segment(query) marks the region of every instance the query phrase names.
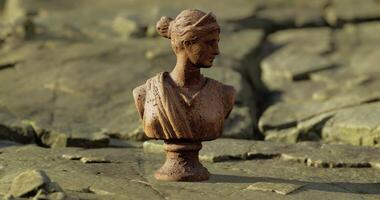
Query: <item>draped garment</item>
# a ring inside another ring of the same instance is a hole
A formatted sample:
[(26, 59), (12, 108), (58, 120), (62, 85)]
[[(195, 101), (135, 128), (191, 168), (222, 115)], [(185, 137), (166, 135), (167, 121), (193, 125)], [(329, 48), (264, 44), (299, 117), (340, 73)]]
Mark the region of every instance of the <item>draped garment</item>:
[(206, 83), (190, 100), (186, 98), (180, 92), (177, 87), (169, 82), (168, 72), (163, 72), (146, 81), (145, 88), (146, 93), (143, 117), (143, 124), (145, 133), (149, 138), (164, 139), (184, 139), (196, 141), (217, 139), (222, 133), (224, 120), (227, 115), (232, 109), (232, 105), (227, 105), (222, 83), (210, 78), (206, 78)]

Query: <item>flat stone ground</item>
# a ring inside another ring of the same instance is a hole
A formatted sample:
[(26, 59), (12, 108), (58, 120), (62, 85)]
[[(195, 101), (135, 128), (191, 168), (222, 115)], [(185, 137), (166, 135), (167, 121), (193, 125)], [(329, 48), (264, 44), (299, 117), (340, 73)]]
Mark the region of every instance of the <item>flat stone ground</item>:
[[(124, 148), (103, 148), (93, 149), (71, 148), (49, 149), (31, 145), (16, 145), (8, 144), (1, 149), (0, 194), (6, 196), (13, 178), (22, 172), (32, 169), (40, 169), (46, 172), (50, 179), (60, 185), (69, 198), (76, 199), (253, 199), (363, 199), (374, 200), (380, 198), (380, 150), (376, 149), (339, 145), (325, 146), (315, 143), (290, 145), (272, 144), (268, 142), (255, 142), (227, 139), (222, 139), (205, 143), (201, 155), (202, 162), (212, 174), (210, 180), (203, 182), (164, 182), (155, 180), (152, 173), (163, 164), (164, 154), (144, 153), (140, 143), (132, 143), (136, 147)], [(230, 151), (220, 152), (215, 149), (228, 145), (232, 146)], [(84, 159), (106, 163), (85, 163), (81, 161)], [(324, 163), (328, 165), (307, 164), (307, 162)], [(149, 142), (143, 146), (145, 150), (153, 143)], [(357, 155), (345, 154), (349, 149)], [(238, 155), (248, 153), (244, 159)], [(371, 165), (364, 165), (372, 158)], [(211, 159), (215, 157), (224, 157), (224, 159)], [(338, 167), (335, 163), (342, 163)], [(74, 158), (82, 160), (69, 160)], [(158, 142), (154, 148), (158, 148)], [(310, 160), (305, 162), (301, 159)]]
[[(22, 173), (31, 170), (41, 170), (61, 187), (67, 199), (285, 199), (380, 199), (380, 29), (380, 0), (328, 0), (313, 1), (301, 0), (223, 0), (216, 2), (203, 0), (163, 1), (149, 0), (27, 0), (0, 0), (0, 195), (7, 199), (13, 180)], [(168, 40), (158, 36), (154, 29), (155, 24), (161, 16), (175, 17), (180, 11), (188, 8), (198, 8), (216, 15), (222, 28), (220, 46), (221, 55), (215, 60), (214, 67), (201, 71), (204, 75), (234, 86), (237, 91), (237, 101), (224, 127), (223, 138), (205, 143), (199, 158), (213, 175), (209, 181), (195, 183), (155, 181), (153, 174), (164, 162), (162, 141), (146, 141), (132, 97), (132, 89), (159, 72), (172, 70), (175, 60)], [(37, 194), (32, 191), (25, 198), (58, 199), (51, 195)], [(27, 187), (28, 183), (18, 187)]]

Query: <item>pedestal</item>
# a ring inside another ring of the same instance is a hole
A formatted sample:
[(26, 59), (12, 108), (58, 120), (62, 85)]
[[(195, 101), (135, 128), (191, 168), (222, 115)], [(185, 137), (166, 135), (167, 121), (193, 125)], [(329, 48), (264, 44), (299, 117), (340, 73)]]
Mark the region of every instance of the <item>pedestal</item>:
[(199, 156), (199, 151), (202, 147), (201, 142), (188, 142), (172, 141), (168, 140), (170, 141), (165, 141), (164, 147), (166, 154), (166, 160), (164, 164), (160, 169), (155, 172), (155, 178), (159, 180), (170, 181), (201, 181), (208, 180), (210, 175), (208, 171), (199, 161), (198, 154)]

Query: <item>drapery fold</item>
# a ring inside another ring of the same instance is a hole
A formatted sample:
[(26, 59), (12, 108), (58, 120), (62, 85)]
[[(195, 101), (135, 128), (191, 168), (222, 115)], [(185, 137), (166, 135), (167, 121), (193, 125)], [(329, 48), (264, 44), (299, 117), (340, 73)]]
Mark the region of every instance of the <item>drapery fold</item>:
[(169, 84), (165, 84), (165, 76), (167, 76), (167, 72), (163, 72), (152, 78), (147, 81), (147, 87), (151, 94), (147, 94), (147, 101), (154, 102), (154, 109), (156, 109), (157, 116), (162, 128), (165, 139), (178, 138), (176, 139), (187, 138), (192, 138), (192, 131), (187, 118), (186, 110), (181, 103), (178, 97), (177, 91)]

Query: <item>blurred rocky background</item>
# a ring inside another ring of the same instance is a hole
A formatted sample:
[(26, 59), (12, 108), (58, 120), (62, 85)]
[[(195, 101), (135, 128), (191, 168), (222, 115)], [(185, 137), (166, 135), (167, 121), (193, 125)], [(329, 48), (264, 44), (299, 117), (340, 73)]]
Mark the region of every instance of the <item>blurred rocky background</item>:
[[(378, 148), (380, 144), (380, 0), (238, 0), (232, 1), (109, 0), (0, 0), (0, 138), (2, 142), (0, 152), (0, 195), (8, 197), (30, 197), (50, 199), (68, 198), (93, 199), (188, 199), (191, 192), (195, 200), (207, 195), (207, 199), (249, 199), (253, 196), (268, 199), (325, 199), (332, 196), (336, 199), (380, 199), (380, 152)], [(173, 184), (156, 182), (151, 175), (164, 159), (152, 153), (162, 153), (162, 143), (149, 141), (142, 144), (145, 138), (132, 97), (132, 89), (160, 71), (170, 71), (176, 61), (168, 40), (158, 36), (155, 31), (155, 23), (162, 16), (174, 17), (185, 8), (197, 8), (216, 15), (222, 28), (220, 47), (221, 54), (215, 61), (214, 67), (203, 71), (205, 75), (234, 86), (238, 93), (237, 103), (225, 125), (223, 137), (230, 138), (206, 143), (203, 158), (211, 172), (220, 174), (211, 179), (211, 183), (200, 186), (193, 184)], [(25, 183), (32, 179), (35, 186), (22, 189)], [(213, 193), (216, 181), (221, 193)], [(296, 190), (293, 196), (281, 196)]]

